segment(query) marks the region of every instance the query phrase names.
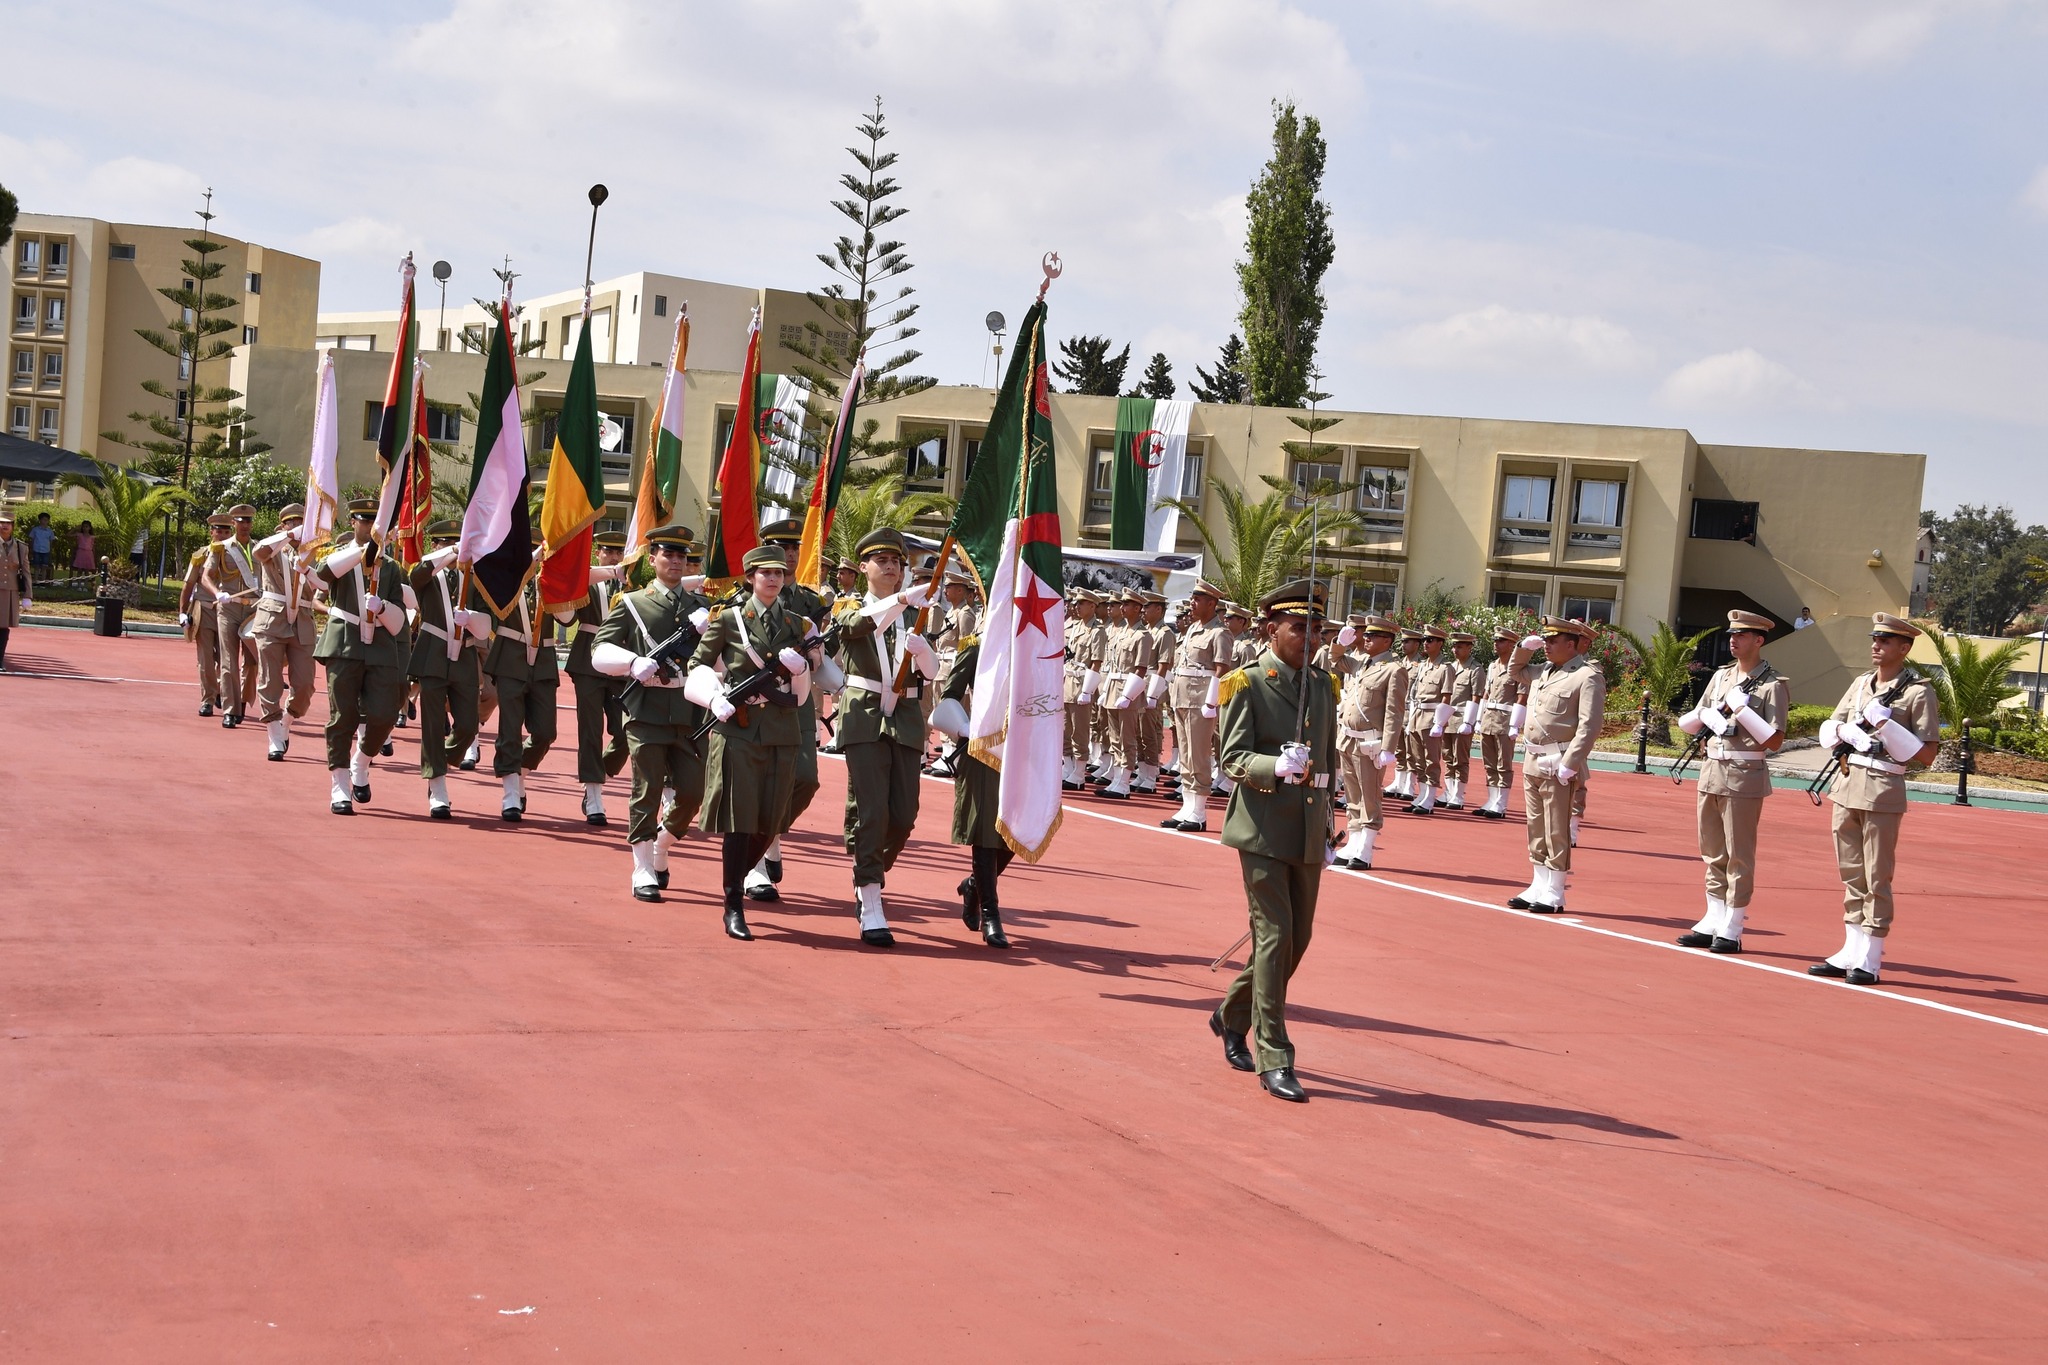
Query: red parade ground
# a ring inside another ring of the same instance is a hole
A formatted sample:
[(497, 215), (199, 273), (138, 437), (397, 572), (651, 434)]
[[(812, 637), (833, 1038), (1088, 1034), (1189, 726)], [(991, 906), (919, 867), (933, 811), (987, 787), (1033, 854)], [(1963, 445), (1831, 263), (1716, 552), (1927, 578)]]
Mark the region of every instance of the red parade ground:
[(783, 904), (752, 907), (755, 944), (719, 935), (711, 846), (682, 851), (667, 904), (630, 900), (619, 783), (609, 830), (581, 823), (570, 751), (549, 756), (521, 827), (498, 822), (495, 783), (457, 774), (455, 822), (428, 823), (407, 730), (358, 818), (330, 817), (316, 731), (301, 722), (286, 763), (263, 762), (263, 729), (201, 721), (182, 643), (22, 628), (10, 650), (0, 681), (0, 833), (10, 875), (0, 945), (0, 1359), (41, 1361), (822, 1360), (2038, 1361), (2047, 1358), (2048, 963), (2035, 880), (2048, 837), (2043, 815), (1916, 804), (1905, 823), (1898, 922), (1881, 988), (1860, 990), (1803, 976), (1842, 936), (1826, 816), (1793, 791), (1771, 797), (1746, 956), (1718, 959), (1665, 946), (1700, 909), (1689, 792), (1660, 777), (1598, 774), (1565, 923), (1495, 908), (1527, 880), (1518, 823), (1392, 814), (1373, 875), (1330, 874), (1292, 1018), (1309, 1105), (1283, 1105), (1225, 1066), (1204, 1022), (1225, 978), (1207, 965), (1245, 926), (1234, 855), (1207, 839), (1156, 830), (1171, 802), (1075, 800), (1047, 861), (1003, 880), (1013, 952), (990, 953), (958, 921), (947, 784), (927, 782), (925, 819), (887, 889), (899, 949), (860, 949), (837, 827), (840, 768), (789, 843)]

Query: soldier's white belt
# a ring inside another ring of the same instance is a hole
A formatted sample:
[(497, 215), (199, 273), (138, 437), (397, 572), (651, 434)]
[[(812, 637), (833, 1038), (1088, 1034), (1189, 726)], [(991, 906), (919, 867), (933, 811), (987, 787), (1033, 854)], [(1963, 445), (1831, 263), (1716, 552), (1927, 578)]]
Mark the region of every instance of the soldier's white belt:
[[(878, 680), (849, 675), (845, 679), (845, 687), (879, 694), (884, 690), (882, 682)], [(913, 686), (898, 695), (905, 699), (917, 699), (920, 694), (920, 687)]]
[(285, 603), (289, 600), (285, 594), (268, 590), (264, 590), (261, 594), (261, 600), (265, 602)]
[(1177, 667), (1174, 672), (1174, 676), (1201, 679), (1207, 679), (1214, 676), (1210, 670), (1206, 669), (1187, 667)]
[(1567, 745), (1563, 743), (1544, 744), (1529, 742), (1523, 747), (1528, 755), (1537, 757), (1562, 755), (1566, 750)]
[(1849, 764), (1891, 775), (1902, 776), (1909, 770), (1903, 765), (1861, 754), (1853, 754), (1848, 757)]
[(1724, 741), (1717, 738), (1710, 741), (1707, 746), (1707, 754), (1710, 759), (1743, 766), (1753, 766), (1764, 762), (1764, 755), (1759, 751), (1733, 748)]
[(1481, 701), (1481, 709), (1505, 712), (1511, 712), (1513, 708), (1511, 703), (1491, 700)]
[(1341, 727), (1344, 735), (1354, 741), (1370, 743), (1379, 743), (1382, 739), (1381, 731), (1368, 729), (1364, 730)]
[(497, 635), (524, 644), (529, 643), (529, 634), (503, 626), (497, 626), (493, 632)]
[(327, 609), (330, 615), (340, 619), (352, 625), (359, 625), (361, 621), (361, 616), (341, 608), (330, 601)]

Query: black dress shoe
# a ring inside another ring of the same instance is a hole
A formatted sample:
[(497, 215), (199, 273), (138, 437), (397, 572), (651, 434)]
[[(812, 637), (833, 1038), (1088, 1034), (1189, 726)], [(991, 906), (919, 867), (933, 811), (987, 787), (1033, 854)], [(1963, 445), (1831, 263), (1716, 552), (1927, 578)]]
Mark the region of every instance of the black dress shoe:
[(209, 701), (202, 702), (198, 710), (199, 717), (211, 717), (214, 713), (214, 705)]
[(893, 933), (887, 928), (862, 930), (860, 937), (863, 945), (882, 948), (892, 948), (896, 945)]
[(1878, 984), (1879, 979), (1878, 975), (1859, 968), (1852, 968), (1847, 971), (1844, 979), (1847, 984), (1865, 986)]
[(406, 705), (402, 720), (407, 720), (417, 718), (417, 703), (409, 701)]
[(332, 801), (330, 807), (331, 813), (338, 815), (354, 815), (353, 803), (345, 801)]
[(654, 903), (660, 903), (662, 898), (658, 887), (649, 885), (635, 885), (632, 889), (633, 898), (640, 901)]
[(501, 809), (501, 821), (517, 823), (523, 820), (523, 810), (519, 807), (506, 807)]
[(1833, 979), (1843, 979), (1848, 975), (1847, 971), (1829, 962), (1824, 961), (1811, 965), (1807, 970), (1807, 974), (1812, 976)]
[(471, 760), (466, 755), (458, 761), (456, 766), (461, 770), (466, 771), (474, 771), (478, 765), (477, 760)]
[(765, 864), (765, 870), (771, 883), (779, 884), (783, 878), (783, 861), (779, 859), (766, 859)]
[(1463, 802), (1444, 802), (1438, 804), (1437, 809), (1448, 812), (1463, 812), (1466, 808)]
[(656, 884), (658, 888), (664, 890), (668, 888), (670, 884), (670, 872), (666, 869), (656, 871)]
[(1532, 908), (1532, 903), (1521, 895), (1516, 895), (1505, 902), (1508, 908), (1527, 910)]
[(1688, 931), (1674, 939), (1678, 946), (1690, 948), (1709, 948), (1715, 941), (1714, 936), (1709, 934), (1697, 931)]
[(728, 904), (723, 913), (723, 928), (727, 936), (740, 941), (752, 941), (754, 937), (746, 921), (743, 910), (738, 904)]
[(1412, 805), (1407, 813), (1417, 816), (1429, 816), (1433, 814), (1436, 808), (1433, 806), (1416, 806)]
[(587, 824), (593, 826), (607, 826), (609, 817), (603, 812), (599, 812), (587, 813), (585, 817)]
[(1740, 940), (1716, 936), (1710, 946), (1709, 951), (1715, 954), (1724, 955), (1740, 954), (1742, 949)]
[(448, 806), (436, 805), (430, 806), (429, 817), (436, 820), (452, 820), (452, 808)]
[(1221, 1022), (1220, 1007), (1209, 1017), (1209, 1025), (1213, 1034), (1222, 1040), (1224, 1054), (1227, 1062), (1233, 1069), (1245, 1072), (1255, 1071), (1255, 1062), (1247, 1046), (1245, 1034), (1227, 1027)]
[(765, 903), (780, 901), (780, 895), (776, 887), (771, 883), (764, 885), (750, 885), (745, 888), (744, 894), (747, 899)]
[(1176, 815), (1159, 822), (1159, 827), (1176, 831), (1184, 828), (1184, 822)]
[(266, 755), (267, 761), (283, 761), (286, 755), (283, 751), (267, 751)]
[(1064, 791), (1080, 791), (1084, 788), (1081, 783), (1063, 781), (1061, 785)]
[(368, 803), (371, 799), (371, 788), (365, 783), (364, 785), (353, 785), (351, 790), (353, 799), (360, 803)]
[(1000, 910), (996, 907), (991, 906), (981, 913), (981, 930), (985, 946), (996, 949), (1008, 949), (1011, 945), (1003, 930), (1000, 918)]
[(1130, 792), (1115, 792), (1105, 788), (1096, 794), (1105, 799), (1121, 800), (1128, 801), (1130, 797)]
[(394, 745), (387, 739), (382, 745), (380, 750), (381, 756), (390, 757), (394, 755)]
[(235, 728), (237, 723), (236, 719), (232, 713), (223, 713), (220, 717), (220, 724), (222, 728)]
[(1561, 905), (1555, 905), (1538, 902), (1531, 902), (1527, 907), (1530, 913), (1542, 915), (1553, 915), (1562, 913), (1565, 908)]
[(408, 718), (404, 715), (400, 715), (394, 723), (395, 728), (406, 728), (408, 723)]
[(1291, 1067), (1270, 1070), (1260, 1073), (1260, 1083), (1268, 1093), (1278, 1098), (1292, 1102), (1307, 1102), (1308, 1096), (1296, 1079), (1293, 1071)]
[(962, 903), (962, 917), (964, 925), (971, 930), (979, 930), (981, 926), (980, 900), (978, 885), (974, 877), (970, 875), (962, 880), (956, 888)]

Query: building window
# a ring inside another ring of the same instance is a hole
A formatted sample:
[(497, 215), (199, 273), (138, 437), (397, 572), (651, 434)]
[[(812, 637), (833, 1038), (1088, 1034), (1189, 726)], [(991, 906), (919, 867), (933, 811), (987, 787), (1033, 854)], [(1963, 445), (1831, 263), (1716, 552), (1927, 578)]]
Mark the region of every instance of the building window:
[(109, 252), (109, 259), (116, 261), (136, 261), (136, 249), (135, 244), (115, 243), (110, 245)]
[(182, 343), (178, 357), (178, 372), (177, 376), (180, 381), (187, 381), (191, 379), (193, 366), (190, 352), (187, 344)]
[(179, 388), (176, 392), (174, 407), (175, 418), (182, 420), (189, 415), (190, 406), (189, 389)]
[(59, 351), (47, 351), (43, 357), (43, 381), (46, 386), (60, 385), (63, 377), (63, 354)]
[(1537, 614), (1541, 614), (1543, 601), (1542, 594), (1509, 590), (1496, 590), (1491, 593), (1490, 603), (1491, 607), (1517, 610)]
[(39, 437), (47, 442), (53, 443), (58, 436), (59, 428), (58, 410), (53, 407), (43, 407), (40, 412), (39, 429)]
[(25, 384), (33, 382), (35, 368), (34, 353), (28, 350), (19, 350), (15, 353), (14, 376), (17, 383)]
[(1098, 437), (1092, 447), (1086, 506), (1083, 519), (1086, 524), (1106, 524), (1111, 518), (1114, 460), (1112, 438)]
[(1178, 496), (1182, 500), (1194, 505), (1199, 505), (1202, 495), (1205, 454), (1191, 449), (1186, 453)]
[(263, 277), (261, 272), (245, 272), (245, 292), (250, 295), (260, 295), (262, 291), (262, 285)]
[[(635, 427), (635, 415), (631, 412), (606, 412), (600, 411), (600, 451), (603, 456), (630, 457), (633, 451), (633, 439)], [(615, 427), (617, 431), (617, 445), (606, 446), (607, 430)], [(630, 458), (627, 463), (630, 473)]]
[(1363, 519), (1367, 534), (1398, 535), (1404, 524), (1409, 471), (1406, 467), (1362, 466), (1357, 471), (1358, 488), (1356, 505)]
[(1566, 596), (1561, 599), (1562, 613), (1566, 618), (1591, 623), (1612, 624), (1614, 617), (1614, 603), (1612, 599)]
[(68, 273), (69, 251), (70, 242), (66, 241), (51, 241), (48, 245), (48, 268), (46, 273), (51, 277), (63, 277)]
[(427, 407), (426, 436), (432, 442), (457, 443), (461, 438), (461, 415), (459, 410), (431, 404)]
[[(462, 328), (462, 350), (483, 353), (486, 349), (485, 328), (481, 325), (467, 325)], [(545, 324), (543, 324), (541, 336), (541, 345), (545, 346)]]
[(1622, 543), (1619, 529), (1622, 524), (1625, 485), (1619, 480), (1582, 480), (1575, 481), (1572, 520), (1575, 527), (1593, 527), (1614, 528), (1606, 531), (1573, 530), (1568, 538), (1571, 546), (1618, 552)]
[(45, 298), (45, 313), (44, 332), (51, 334), (61, 334), (64, 328), (65, 310), (65, 299), (59, 295)]
[(963, 462), (962, 475), (963, 485), (970, 478), (984, 438), (980, 436), (963, 436), (961, 445)]
[(1290, 502), (1297, 507), (1306, 507), (1312, 494), (1342, 480), (1342, 467), (1339, 462), (1317, 462), (1296, 460), (1293, 465), (1291, 476), (1295, 492)]
[(254, 346), (258, 341), (258, 328), (253, 325), (245, 325), (242, 330), (244, 345)]
[(1694, 498), (1692, 506), (1691, 538), (1755, 543), (1759, 504), (1755, 502)]
[(947, 466), (947, 438), (941, 431), (912, 434), (904, 451), (904, 471), (907, 488), (935, 489), (943, 487)]
[(363, 439), (373, 441), (380, 439), (383, 411), (383, 403), (379, 400), (368, 400), (365, 404)]
[(732, 431), (736, 420), (735, 410), (721, 407), (717, 411), (714, 423), (714, 440), (712, 450), (712, 461), (714, 470), (722, 460), (725, 451), (730, 443)]
[(41, 239), (29, 238), (21, 238), (18, 255), (19, 273), (26, 274), (40, 273), (41, 261)]
[(180, 307), (180, 319), (182, 324), (189, 327), (195, 324), (196, 320), (195, 310), (190, 307)]
[(1505, 479), (1501, 515), (1504, 520), (1547, 524), (1551, 521), (1553, 479), (1547, 476), (1511, 475)]
[(27, 437), (31, 429), (31, 408), (25, 404), (12, 405), (10, 427), (12, 434)]
[(654, 295), (653, 310), (655, 316), (662, 317), (667, 316), (667, 307), (668, 301), (666, 295)]
[(437, 349), (445, 353), (449, 348), (452, 335), (450, 329), (440, 328), (437, 335)]
[(1353, 612), (1364, 612), (1385, 615), (1395, 610), (1397, 593), (1396, 584), (1389, 582), (1358, 582), (1352, 586), (1352, 599), (1349, 610)]
[(33, 332), (36, 324), (36, 296), (28, 294), (17, 295), (15, 315), (15, 330)]

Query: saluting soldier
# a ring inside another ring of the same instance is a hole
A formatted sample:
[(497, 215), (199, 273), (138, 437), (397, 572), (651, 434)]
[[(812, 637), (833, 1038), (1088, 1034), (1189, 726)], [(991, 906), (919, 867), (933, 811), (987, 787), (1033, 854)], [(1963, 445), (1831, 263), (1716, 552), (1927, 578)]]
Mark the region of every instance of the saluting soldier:
[[(537, 769), (558, 736), (557, 696), (559, 685), (559, 664), (553, 645), (543, 637), (547, 620), (539, 614), (539, 579), (533, 575), (516, 593), (514, 608), (494, 622), (491, 640), (481, 666), (492, 679), (499, 703), (492, 771), (502, 782), (501, 819), (508, 822), (522, 821), (527, 805), (522, 774)], [(543, 547), (537, 528), (533, 533), (534, 557), (539, 560)]]
[(202, 580), (215, 594), (221, 693), (225, 710), (220, 722), (224, 728), (238, 727), (256, 690), (256, 647), (242, 632), (254, 611), (262, 589), (261, 578), (255, 564), (251, 539), (255, 507), (244, 502), (229, 509), (232, 537), (209, 546)]
[[(704, 802), (706, 740), (695, 737), (705, 712), (686, 697), (688, 662), (665, 668), (650, 656), (686, 625), (702, 634), (709, 626), (710, 602), (696, 588), (703, 580), (685, 574), (690, 528), (672, 525), (647, 535), (648, 558), (655, 581), (642, 590), (621, 592), (595, 632), (590, 655), (592, 666), (605, 676), (624, 680), (622, 701), (632, 782), (627, 831), (633, 866), (629, 888), (634, 899), (658, 903), (669, 881), (669, 850), (684, 837)], [(663, 788), (672, 787), (677, 794), (663, 818)], [(743, 918), (727, 927), (738, 938), (748, 937)]]
[(1164, 743), (1164, 721), (1171, 663), (1177, 650), (1177, 638), (1172, 628), (1165, 623), (1167, 599), (1158, 592), (1140, 592), (1138, 629), (1148, 637), (1153, 663), (1147, 678), (1137, 717), (1136, 772), (1129, 789), (1135, 793), (1156, 794)]
[(415, 633), (406, 671), (418, 690), (420, 773), (428, 785), (429, 818), (444, 820), (453, 818), (446, 774), (450, 760), (475, 742), (480, 726), (479, 699), (480, 655), (466, 643), (489, 641), (489, 612), (462, 607), (461, 574), (454, 564), (460, 523), (443, 519), (426, 528), (430, 550), (410, 572), (408, 585), (417, 615)]
[(1063, 698), (1065, 714), (1063, 790), (1080, 791), (1087, 780), (1090, 758), (1090, 730), (1096, 694), (1099, 689), (1106, 636), (1096, 618), (1098, 598), (1092, 591), (1076, 588), (1069, 594), (1069, 610), (1064, 631)]
[(557, 612), (568, 633), (569, 649), (561, 668), (570, 676), (577, 714), (577, 779), (583, 786), (583, 812), (587, 823), (598, 827), (608, 823), (603, 803), (604, 782), (624, 769), (628, 755), (622, 697), (624, 683), (597, 670), (590, 660), (593, 642), (623, 584), (619, 571), (626, 539), (622, 532), (601, 532), (592, 536), (597, 563), (591, 568), (589, 592), (585, 602), (572, 612)]
[(915, 826), (920, 806), (921, 762), (926, 740), (926, 719), (919, 704), (922, 692), (936, 672), (936, 655), (909, 615), (930, 599), (930, 585), (904, 586), (905, 551), (901, 533), (883, 527), (859, 541), (855, 554), (866, 579), (866, 593), (836, 603), (838, 663), (845, 675), (837, 737), (846, 765), (845, 844), (853, 860), (853, 882), (863, 943), (878, 947), (894, 946), (881, 895), (887, 876)]
[[(743, 602), (711, 613), (693, 657), (683, 697), (710, 710), (714, 721), (705, 758), (704, 830), (721, 835), (724, 931), (733, 939), (752, 940), (743, 904), (745, 878), (784, 827), (797, 776), (801, 704), (811, 687), (810, 663), (803, 651), (808, 623), (786, 611), (779, 600), (788, 571), (782, 548), (763, 544), (745, 553), (741, 566), (748, 593)], [(760, 678), (763, 688), (753, 699), (737, 703), (727, 697), (727, 688)]]
[[(252, 547), (262, 590), (248, 629), (257, 649), (257, 692), (260, 719), (267, 729), (268, 759), (281, 762), (289, 747), (289, 720), (304, 717), (312, 699), (313, 648), (316, 637), (310, 579), (304, 571), (295, 538), (304, 516), (303, 505), (294, 503), (280, 510), (278, 531)], [(284, 699), (288, 688), (290, 695), (288, 708)]]
[(1394, 650), (1397, 627), (1393, 621), (1381, 615), (1353, 614), (1348, 624), (1363, 660), (1343, 686), (1339, 703), (1337, 750), (1347, 798), (1347, 835), (1335, 864), (1361, 871), (1371, 868), (1378, 833), (1384, 828), (1383, 773), (1397, 761), (1396, 747), (1407, 708), (1408, 672)]
[[(1523, 765), (1524, 798), (1532, 879), (1529, 887), (1506, 904), (1541, 914), (1558, 914), (1564, 909), (1566, 880), (1571, 864), (1570, 822), (1573, 796), (1582, 783), (1604, 715), (1606, 686), (1601, 668), (1585, 653), (1592, 630), (1580, 622), (1544, 616), (1539, 633), (1522, 639), (1511, 658), (1518, 679), (1529, 691)], [(1545, 662), (1533, 662), (1540, 649)]]
[(956, 742), (952, 765), (955, 794), (950, 840), (971, 850), (971, 871), (955, 888), (962, 899), (962, 922), (971, 930), (979, 930), (987, 947), (1006, 950), (1011, 945), (1002, 925), (998, 886), (1000, 875), (1011, 864), (1015, 853), (997, 826), (1000, 781), (998, 772), (969, 751), (966, 738), (971, 710), (971, 697), (979, 651), (979, 636), (971, 634), (962, 638), (930, 722), (935, 732), (948, 736)]
[(1486, 802), (1471, 812), (1480, 817), (1499, 820), (1506, 818), (1506, 803), (1512, 783), (1515, 739), (1520, 723), (1516, 715), (1523, 690), (1511, 658), (1518, 638), (1514, 630), (1501, 626), (1493, 634), (1494, 661), (1487, 666), (1480, 702), (1478, 729), (1482, 760), (1489, 790)]
[(1136, 590), (1126, 588), (1118, 595), (1105, 660), (1105, 676), (1102, 696), (1109, 750), (1110, 775), (1100, 783), (1104, 797), (1128, 800), (1133, 778), (1137, 776), (1139, 728), (1148, 676), (1156, 660), (1152, 637), (1145, 631), (1139, 618), (1143, 603)]
[(233, 525), (232, 519), (224, 513), (216, 513), (207, 518), (210, 546), (194, 550), (189, 560), (180, 598), (180, 627), (195, 647), (197, 669), (202, 697), (198, 712), (200, 717), (212, 717), (217, 704), (226, 709), (222, 696), (217, 607), (217, 591), (206, 583), (205, 570), (214, 548), (230, 537)]
[(1433, 814), (1437, 790), (1442, 780), (1443, 738), (1451, 718), (1450, 700), (1454, 683), (1454, 670), (1442, 657), (1447, 633), (1433, 623), (1421, 628), (1421, 657), (1411, 670), (1411, 708), (1407, 725), (1417, 752), (1417, 791), (1411, 800), (1410, 813), (1420, 815)]
[(1929, 763), (1939, 753), (1940, 706), (1931, 683), (1906, 661), (1919, 628), (1887, 613), (1875, 613), (1871, 635), (1872, 671), (1858, 677), (1820, 730), (1823, 747), (1847, 750), (1829, 793), (1833, 803), (1832, 825), (1839, 873), (1845, 888), (1845, 940), (1838, 953), (1808, 968), (1809, 975), (1846, 979), (1851, 984), (1877, 984), (1894, 911), (1892, 884), (1899, 832), (1907, 807), (1906, 778), (1911, 765)]
[(1204, 831), (1212, 776), (1216, 724), (1220, 709), (1220, 678), (1237, 667), (1231, 652), (1231, 639), (1218, 614), (1224, 600), (1220, 587), (1203, 579), (1192, 593), (1188, 618), (1176, 641), (1169, 695), (1174, 714), (1176, 762), (1180, 772), (1181, 805), (1175, 815), (1161, 822), (1162, 827), (1189, 832)]
[[(807, 809), (820, 789), (817, 736), (820, 696), (828, 689), (838, 689), (843, 681), (836, 664), (807, 654), (814, 672), (799, 711), (799, 731), (796, 776), (789, 805), (782, 824), (756, 866), (747, 874), (745, 890), (749, 898), (766, 903), (780, 900), (776, 887), (783, 877), (782, 838)], [(795, 572), (802, 539), (802, 522), (787, 518), (762, 529), (763, 542), (783, 551), (787, 572), (779, 600), (785, 614), (796, 620), (807, 639), (822, 629), (829, 617), (829, 607), (824, 597), (814, 589), (797, 581)]]
[(1476, 636), (1466, 632), (1450, 632), (1447, 639), (1452, 656), (1453, 683), (1449, 701), (1452, 708), (1452, 716), (1445, 735), (1445, 768), (1443, 810), (1458, 811), (1466, 810), (1465, 794), (1470, 772), (1470, 760), (1485, 686), (1486, 666), (1473, 658)]
[(1738, 953), (1753, 886), (1757, 836), (1764, 800), (1772, 791), (1766, 755), (1781, 748), (1789, 705), (1789, 685), (1760, 653), (1773, 623), (1768, 618), (1739, 609), (1728, 612), (1728, 639), (1733, 661), (1714, 672), (1695, 708), (1679, 718), (1678, 725), (1688, 736), (1711, 730), (1701, 761), (1696, 804), (1700, 853), (1705, 867), (1706, 915), (1676, 942), (1722, 954)]
[(403, 706), (406, 685), (403, 671), (409, 652), (404, 606), (405, 572), (372, 536), (379, 503), (373, 497), (350, 500), (351, 538), (321, 561), (317, 571), (329, 594), (328, 620), (313, 654), (326, 668), (330, 713), (325, 732), (327, 765), (330, 771), (330, 807), (334, 814), (353, 815), (354, 803), (370, 801), (370, 759), (388, 739)]
[(1272, 629), (1267, 649), (1251, 666), (1228, 674), (1222, 681), (1219, 735), (1223, 767), (1236, 782), (1225, 817), (1221, 842), (1238, 850), (1252, 929), (1250, 957), (1209, 1021), (1232, 1068), (1257, 1071), (1266, 1092), (1297, 1103), (1308, 1098), (1294, 1075), (1295, 1054), (1283, 1018), (1289, 983), (1309, 946), (1322, 873), (1330, 853), (1337, 700), (1335, 678), (1309, 663), (1311, 632), (1326, 598), (1323, 584), (1300, 579), (1269, 594), (1259, 605)]

